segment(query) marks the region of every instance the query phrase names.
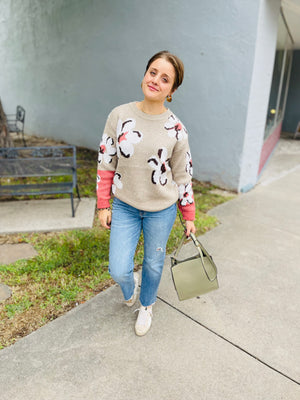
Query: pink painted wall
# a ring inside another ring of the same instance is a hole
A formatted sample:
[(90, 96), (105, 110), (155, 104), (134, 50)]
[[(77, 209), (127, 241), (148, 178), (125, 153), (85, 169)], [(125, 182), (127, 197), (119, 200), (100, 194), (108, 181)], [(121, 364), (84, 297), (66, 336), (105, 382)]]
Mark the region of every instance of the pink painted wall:
[(280, 137), (280, 135), (282, 128), (282, 120), (274, 129), (273, 133), (270, 135), (264, 143), (262, 149), (260, 158), (260, 162), (259, 166), (258, 175), (260, 174), (265, 164), (275, 147)]

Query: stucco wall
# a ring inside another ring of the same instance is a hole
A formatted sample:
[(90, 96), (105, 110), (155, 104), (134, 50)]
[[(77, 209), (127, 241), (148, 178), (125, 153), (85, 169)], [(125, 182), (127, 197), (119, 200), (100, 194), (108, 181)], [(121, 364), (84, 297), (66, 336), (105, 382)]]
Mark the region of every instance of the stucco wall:
[(249, 190), (256, 184), (260, 166), (261, 152), (263, 145), (267, 111), (270, 96), (271, 86), (276, 49), (276, 44), (280, 6), (280, 0), (261, 0), (258, 19), (254, 62), (247, 111), (247, 118), (245, 128), (243, 151), (241, 155), (241, 163), (240, 176), (238, 190), (244, 192)]
[[(204, 0), (151, 0), (98, 0), (0, 0), (0, 53), (1, 59), (0, 94), (6, 112), (12, 112), (18, 103), (26, 108), (26, 131), (31, 134), (63, 139), (70, 143), (96, 149), (109, 111), (118, 104), (142, 98), (140, 86), (147, 60), (155, 52), (162, 49), (168, 49), (178, 54), (185, 62), (186, 72), (184, 84), (175, 95), (171, 108), (182, 120), (189, 131), (194, 165), (194, 176), (201, 180), (209, 180), (224, 187), (237, 190), (241, 185), (240, 177), (245, 153), (248, 162), (252, 154), (246, 154), (245, 140), (249, 101), (253, 72), (259, 10), (260, 3), (268, 0), (215, 0), (211, 2)], [(248, 178), (246, 173), (242, 181), (245, 186)]]
[(299, 121), (300, 121), (300, 50), (298, 50), (293, 52), (293, 60), (290, 81), (287, 101), (286, 106), (284, 119), (283, 124), (283, 130), (287, 132), (295, 132)]

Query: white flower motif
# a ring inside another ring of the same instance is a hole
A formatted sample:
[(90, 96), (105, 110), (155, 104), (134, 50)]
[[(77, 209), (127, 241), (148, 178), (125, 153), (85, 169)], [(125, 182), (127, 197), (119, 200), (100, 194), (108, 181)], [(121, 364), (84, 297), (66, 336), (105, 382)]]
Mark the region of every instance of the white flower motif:
[(129, 119), (123, 122), (119, 119), (117, 127), (117, 148), (118, 158), (121, 155), (128, 158), (132, 156), (134, 152), (134, 144), (139, 143), (142, 139), (142, 133), (133, 129), (135, 128), (136, 122), (134, 119)]
[(114, 140), (106, 134), (104, 133), (102, 137), (102, 139), (99, 146), (98, 159), (98, 163), (102, 163), (103, 160), (106, 164), (108, 164), (112, 162), (112, 157), (117, 154), (116, 153), (116, 148), (114, 145)]
[(190, 152), (186, 152), (186, 173), (187, 171), (190, 175), (191, 176), (193, 175), (193, 171), (192, 160)]
[(99, 186), (98, 186), (101, 180), (100, 174), (99, 176), (97, 173), (97, 177), (96, 190), (98, 191)]
[(169, 136), (172, 137), (176, 138), (176, 140), (180, 141), (186, 137), (187, 135), (187, 130), (178, 118), (172, 114), (168, 119), (164, 127), (168, 132)]
[(179, 197), (179, 201), (182, 206), (186, 206), (185, 205), (194, 203), (193, 197), (192, 184), (190, 183), (185, 185), (183, 184), (179, 185), (178, 189)]
[(123, 183), (121, 181), (121, 174), (117, 173), (115, 173), (113, 180), (112, 189), (112, 193), (115, 195), (117, 187), (119, 189), (121, 189), (123, 188)]
[(153, 184), (157, 184), (159, 183), (164, 186), (167, 182), (167, 172), (170, 171), (169, 160), (166, 148), (162, 148), (158, 150), (158, 157), (154, 156), (151, 157), (148, 161), (149, 164), (154, 171), (152, 173), (152, 182)]

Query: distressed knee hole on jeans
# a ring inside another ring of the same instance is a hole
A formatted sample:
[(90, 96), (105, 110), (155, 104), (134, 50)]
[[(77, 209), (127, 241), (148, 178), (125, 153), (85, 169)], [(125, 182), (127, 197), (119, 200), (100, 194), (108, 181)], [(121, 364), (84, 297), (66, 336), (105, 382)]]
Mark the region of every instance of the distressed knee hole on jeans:
[(158, 252), (163, 252), (163, 248), (161, 247), (159, 247), (155, 250)]

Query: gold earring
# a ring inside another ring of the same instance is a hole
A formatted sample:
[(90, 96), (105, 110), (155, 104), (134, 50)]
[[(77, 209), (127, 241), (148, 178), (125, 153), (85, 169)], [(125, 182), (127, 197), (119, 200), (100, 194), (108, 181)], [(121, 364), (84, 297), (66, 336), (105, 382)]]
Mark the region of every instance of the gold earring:
[(172, 102), (172, 95), (168, 95), (166, 99), (168, 102)]

